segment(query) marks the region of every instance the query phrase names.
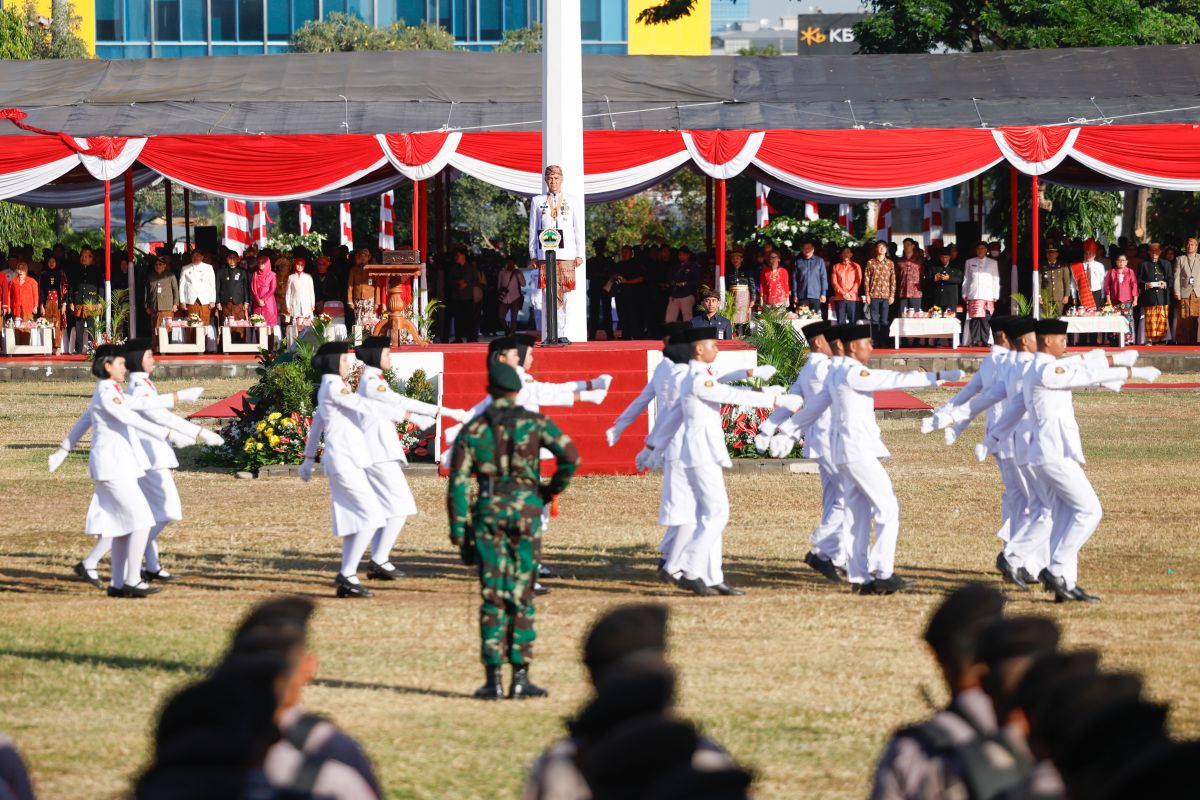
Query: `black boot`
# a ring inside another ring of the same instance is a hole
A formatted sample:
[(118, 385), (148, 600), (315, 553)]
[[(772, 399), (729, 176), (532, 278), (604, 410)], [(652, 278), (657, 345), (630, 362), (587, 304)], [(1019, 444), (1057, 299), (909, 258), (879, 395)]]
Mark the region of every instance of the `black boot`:
[(474, 692), (474, 697), (478, 699), (487, 700), (499, 700), (504, 698), (504, 693), (502, 683), (502, 669), (500, 665), (485, 665), (485, 683)]
[(510, 686), (509, 699), (518, 699), (539, 698), (548, 696), (548, 690), (531, 683), (528, 678), (529, 665), (514, 665), (512, 679)]

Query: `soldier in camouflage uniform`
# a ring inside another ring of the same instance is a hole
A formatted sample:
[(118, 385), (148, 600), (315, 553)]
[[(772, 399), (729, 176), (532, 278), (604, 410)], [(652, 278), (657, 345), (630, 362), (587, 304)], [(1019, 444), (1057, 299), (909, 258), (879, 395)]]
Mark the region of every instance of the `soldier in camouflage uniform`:
[[(534, 585), (536, 578), (535, 538), (541, 526), (543, 506), (565, 489), (580, 460), (575, 445), (547, 418), (515, 404), (523, 383), (512, 366), (494, 361), (488, 364), (488, 390), (494, 402), (479, 416), (465, 424), (454, 445), (449, 472), (448, 505), (451, 544), (459, 548), (464, 563), (478, 566), (481, 585), (480, 630), (486, 681), (474, 694), (480, 699), (504, 698), (501, 670), (506, 659), (513, 667), (509, 698), (545, 697), (547, 691), (528, 682), (528, 672), (534, 638)], [(548, 450), (557, 460), (557, 468), (548, 485), (540, 484), (540, 448)], [(470, 498), (470, 478), (478, 479), (478, 493), (472, 508)]]

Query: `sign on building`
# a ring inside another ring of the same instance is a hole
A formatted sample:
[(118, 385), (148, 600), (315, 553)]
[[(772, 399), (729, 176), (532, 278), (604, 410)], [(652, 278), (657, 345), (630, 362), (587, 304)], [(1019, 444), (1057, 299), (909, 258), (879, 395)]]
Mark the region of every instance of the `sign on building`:
[(814, 54), (819, 55), (844, 54), (854, 54), (857, 50), (857, 44), (854, 38), (853, 25), (871, 15), (861, 14), (811, 14), (798, 16), (798, 55)]

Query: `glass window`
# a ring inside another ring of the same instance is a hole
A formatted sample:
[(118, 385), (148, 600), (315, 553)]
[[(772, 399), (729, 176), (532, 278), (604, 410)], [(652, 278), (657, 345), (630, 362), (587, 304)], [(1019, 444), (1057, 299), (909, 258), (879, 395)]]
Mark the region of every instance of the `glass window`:
[(181, 29), (182, 41), (198, 42), (207, 41), (208, 37), (206, 15), (206, 0), (181, 0)]
[(154, 5), (155, 17), (155, 24), (154, 35), (156, 41), (180, 41), (180, 29), (179, 0), (157, 0)]
[(289, 0), (267, 0), (268, 26), (268, 38), (272, 40), (287, 40), (290, 36), (292, 31), (291, 24), (291, 10)]
[(504, 26), (505, 30), (511, 30), (530, 26), (528, 0), (504, 0)]
[(406, 25), (420, 25), (425, 19), (425, 0), (395, 0), (395, 17), (396, 21), (403, 20)]
[(211, 0), (212, 26), (212, 41), (237, 41), (237, 9), (236, 0)]
[(581, 29), (582, 39), (594, 41), (602, 39), (601, 10), (601, 0), (581, 0)]
[[(467, 12), (469, 4), (473, 5), (474, 0), (453, 0), (453, 25), (451, 31), (455, 38), (459, 40), (468, 40), (473, 38), (468, 25)], [(443, 5), (452, 1), (450, 0), (443, 0)]]
[(453, 0), (427, 0), (427, 6), (426, 19), (446, 30), (453, 32), (451, 14)]
[(125, 41), (137, 41), (148, 42), (150, 38), (150, 0), (126, 0), (126, 18)]
[(118, 0), (99, 0), (96, 4), (96, 41), (122, 41), (124, 37), (123, 12), (123, 3)]
[(502, 38), (503, 30), (501, 8), (499, 2), (481, 2), (479, 6), (479, 39), (485, 41), (496, 41)]
[(294, 0), (292, 4), (293, 10), (293, 15), (292, 19), (293, 31), (301, 26), (306, 22), (318, 18), (318, 0)]
[(375, 25), (374, 14), (374, 0), (349, 0), (354, 14), (371, 25)]
[(237, 41), (246, 41), (262, 40), (264, 32), (263, 23), (263, 8), (261, 0), (239, 0), (238, 29)]

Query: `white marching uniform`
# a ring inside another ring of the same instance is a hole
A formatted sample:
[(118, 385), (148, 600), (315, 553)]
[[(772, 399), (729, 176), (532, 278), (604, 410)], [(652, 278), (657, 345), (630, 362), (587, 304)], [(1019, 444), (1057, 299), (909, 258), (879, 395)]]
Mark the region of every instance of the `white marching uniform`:
[[(149, 436), (139, 430), (136, 434), (149, 462), (144, 475), (139, 479), (139, 485), (151, 507), (156, 524), (182, 520), (182, 510), (178, 492), (171, 471), (178, 468), (179, 464), (174, 449), (164, 439)], [(161, 407), (138, 408), (138, 413), (149, 421), (175, 431), (188, 440), (197, 440), (201, 432), (201, 427)], [(129, 397), (137, 399), (159, 398), (157, 390), (148, 374), (144, 372), (132, 372), (128, 378), (127, 393)]]
[[(417, 513), (415, 501), (402, 469), (408, 462), (397, 434), (395, 421), (372, 414), (364, 417), (362, 432), (371, 463), (366, 469), (368, 480), (376, 491), (385, 514), (390, 518), (411, 516)], [(437, 406), (415, 400), (393, 391), (381, 369), (364, 365), (358, 387), (358, 394), (374, 403), (389, 407), (392, 411), (410, 412), (436, 418), (439, 410)]]
[[(709, 364), (692, 359), (680, 388), (679, 399), (658, 422), (647, 441), (647, 445), (657, 451), (669, 446), (676, 433), (683, 429), (679, 459), (695, 502), (695, 531), (690, 540), (685, 543), (678, 559), (678, 570), (689, 578), (698, 578), (710, 587), (725, 583), (722, 565), (722, 535), (729, 519), (729, 503), (722, 470), (732, 466), (721, 425), (721, 406), (725, 404), (770, 408), (775, 405), (775, 394), (723, 385), (713, 373)], [(670, 571), (673, 565), (669, 564), (664, 567)]]
[[(809, 535), (813, 552), (839, 566), (845, 566), (849, 543), (850, 527), (845, 502), (845, 491), (840, 473), (831, 458), (831, 438), (832, 412), (827, 408), (806, 430), (800, 430), (791, 424), (791, 413), (784, 409), (776, 410), (767, 419), (782, 433), (794, 439), (804, 438), (803, 456), (817, 461), (822, 493), (822, 516)], [(842, 356), (827, 356), (821, 353), (810, 353), (806, 362), (789, 391), (802, 397), (807, 404), (824, 390), (831, 370), (839, 368), (846, 358)]]
[[(529, 256), (532, 261), (543, 261), (547, 258), (539, 236), (542, 230), (555, 229), (561, 231), (561, 243), (555, 251), (557, 261), (562, 262), (585, 257), (584, 223), (585, 219), (585, 205), (582, 197), (561, 192), (556, 195), (541, 194), (534, 196), (530, 202), (529, 235)], [(566, 336), (568, 314), (578, 302), (586, 302), (586, 293), (578, 283), (576, 288), (558, 299), (562, 304), (557, 317), (557, 337)], [(539, 330), (546, 331), (544, 316), (545, 302), (545, 290), (541, 290), (543, 318)]]
[[(846, 575), (852, 584), (863, 584), (874, 578), (885, 580), (893, 575), (899, 528), (899, 505), (891, 480), (879, 460), (891, 458), (875, 419), (874, 392), (884, 390), (938, 386), (936, 373), (891, 371), (870, 369), (851, 357), (846, 357), (841, 365), (828, 374), (824, 390), (792, 417), (792, 424), (802, 429), (811, 426), (827, 408), (832, 409), (830, 457), (842, 475), (846, 507), (852, 523)], [(875, 544), (869, 544), (872, 517), (875, 523)]]

